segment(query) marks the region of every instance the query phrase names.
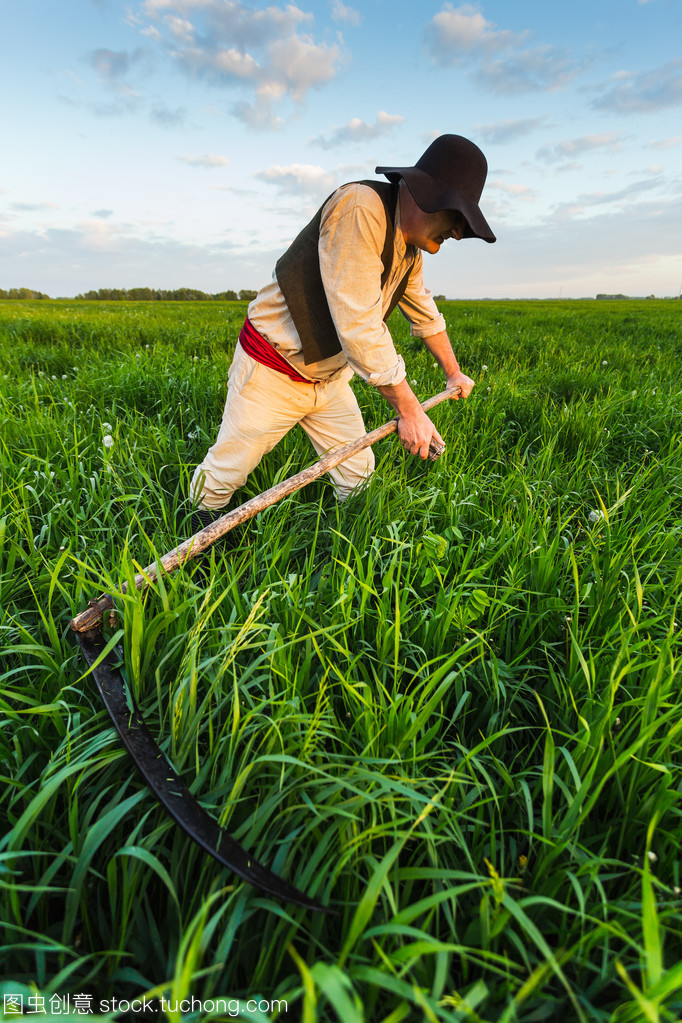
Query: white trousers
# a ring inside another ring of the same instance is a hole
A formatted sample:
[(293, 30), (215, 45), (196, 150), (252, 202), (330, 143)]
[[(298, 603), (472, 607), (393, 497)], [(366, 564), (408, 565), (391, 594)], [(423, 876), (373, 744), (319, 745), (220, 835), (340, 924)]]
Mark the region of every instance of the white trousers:
[[(361, 412), (347, 380), (311, 382), (297, 382), (253, 359), (238, 344), (229, 370), (227, 398), (217, 439), (195, 471), (191, 485), (192, 500), (201, 508), (216, 509), (225, 507), (236, 489), (243, 485), (251, 471), (294, 425), (299, 424), (308, 435), (316, 452), (320, 455), (365, 433)], [(367, 448), (329, 471), (339, 501), (343, 500), (357, 487), (363, 484), (373, 472), (375, 461), (371, 448)]]

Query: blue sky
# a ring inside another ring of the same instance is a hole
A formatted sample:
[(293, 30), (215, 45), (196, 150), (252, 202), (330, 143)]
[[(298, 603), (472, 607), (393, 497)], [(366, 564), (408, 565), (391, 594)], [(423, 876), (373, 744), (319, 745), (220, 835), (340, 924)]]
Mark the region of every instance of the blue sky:
[(2, 90), (0, 188), (0, 287), (26, 286), (64, 297), (96, 287), (197, 287), (207, 291), (261, 287), (270, 278), (275, 259), (328, 193), (344, 181), (373, 176), (376, 164), (411, 165), (436, 135), (448, 132), (469, 136), (487, 153), (490, 174), (480, 204), (499, 241), (493, 246), (475, 239), (445, 244), (436, 256), (425, 256), (425, 277), (432, 290), (452, 298), (593, 296), (600, 291), (677, 296), (682, 281), (682, 0), (575, 0), (570, 4), (492, 0), (476, 4), (387, 0), (247, 4), (232, 0), (3, 0), (0, 78)]

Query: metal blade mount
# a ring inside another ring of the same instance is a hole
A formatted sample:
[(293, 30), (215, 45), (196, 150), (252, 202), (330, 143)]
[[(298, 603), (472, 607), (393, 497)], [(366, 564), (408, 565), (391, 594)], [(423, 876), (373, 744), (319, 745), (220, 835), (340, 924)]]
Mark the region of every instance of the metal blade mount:
[(123, 743), (149, 787), (158, 800), (189, 837), (220, 863), (251, 884), (276, 898), (317, 912), (335, 913), (307, 895), (262, 865), (229, 835), (199, 804), (163, 754), (145, 723), (139, 709), (127, 692), (123, 678), (116, 664), (122, 660), (122, 652), (117, 648), (102, 657), (106, 644), (98, 629), (75, 634), (106, 708)]

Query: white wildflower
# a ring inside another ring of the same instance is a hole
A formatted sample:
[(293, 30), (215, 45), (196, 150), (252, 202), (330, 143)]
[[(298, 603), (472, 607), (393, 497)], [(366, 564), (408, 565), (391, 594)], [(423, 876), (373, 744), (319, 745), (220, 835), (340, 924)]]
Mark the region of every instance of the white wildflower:
[(635, 388), (634, 390), (632, 390), (631, 395), (633, 398), (637, 395), (637, 391)]
[(411, 381), (411, 385), (414, 386), (416, 386), (418, 382), (417, 379), (413, 378)]
[(51, 379), (53, 380), (57, 380), (57, 376), (56, 375), (52, 375)]
[(682, 889), (678, 886), (674, 886), (673, 890), (674, 894), (678, 896), (682, 894)]
[(602, 361), (602, 366), (604, 366), (608, 365), (608, 361), (605, 359), (603, 360)]
[(109, 434), (104, 436), (103, 441), (104, 446), (109, 449), (114, 446), (114, 441), (113, 437)]
[(63, 374), (62, 377), (63, 380), (69, 379), (68, 378), (67, 374)]
[(101, 427), (103, 431), (109, 432), (112, 430), (112, 426), (110, 423), (106, 422), (102, 422)]
[(488, 370), (488, 366), (484, 364), (482, 367), (482, 371), (485, 372)]
[(647, 854), (648, 858), (651, 863), (656, 863), (658, 858), (656, 853), (651, 850), (649, 850)]
[(604, 515), (602, 511), (598, 509), (593, 509), (589, 514), (588, 518), (590, 522), (595, 523), (602, 521), (604, 519)]

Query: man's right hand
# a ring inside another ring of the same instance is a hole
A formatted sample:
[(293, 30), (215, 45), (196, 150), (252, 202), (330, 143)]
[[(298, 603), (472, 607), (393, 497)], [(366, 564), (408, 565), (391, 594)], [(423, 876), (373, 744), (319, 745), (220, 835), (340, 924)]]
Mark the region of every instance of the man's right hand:
[(380, 392), (389, 402), (398, 414), (398, 436), (403, 447), (407, 452), (426, 460), (429, 456), (429, 450), (432, 443), (438, 447), (444, 446), (443, 440), (430, 419), (423, 410), (417, 398), (409, 386), (406, 379), (397, 384), (377, 387)]
[(424, 460), (429, 457), (430, 449), (433, 444), (437, 448), (444, 447), (444, 441), (432, 422), (420, 406), (415, 414), (399, 418), (397, 429), (399, 439), (406, 452), (419, 457)]

